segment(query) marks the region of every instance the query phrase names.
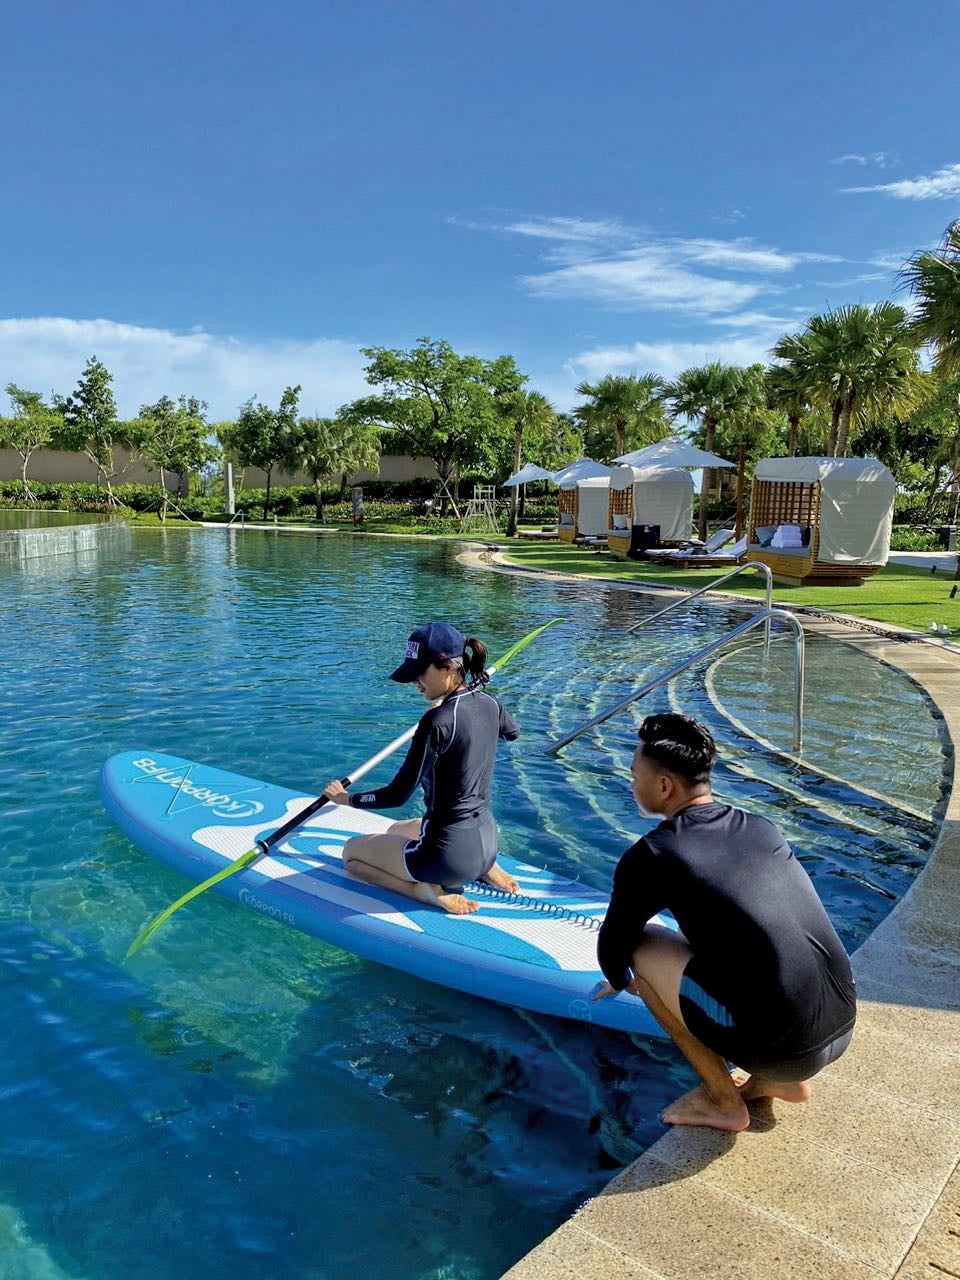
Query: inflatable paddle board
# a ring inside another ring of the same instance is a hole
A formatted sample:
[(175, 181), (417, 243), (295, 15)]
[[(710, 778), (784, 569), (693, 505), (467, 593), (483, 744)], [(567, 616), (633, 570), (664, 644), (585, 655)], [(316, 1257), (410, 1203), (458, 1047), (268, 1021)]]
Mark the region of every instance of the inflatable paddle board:
[[(540, 869), (502, 856), (499, 863), (519, 882), (519, 894), (513, 895), (474, 883), (465, 891), (481, 904), (474, 914), (456, 917), (348, 876), (342, 865), (342, 846), (350, 836), (383, 833), (391, 822), (378, 814), (330, 804), (321, 809), (270, 853), (215, 886), (217, 891), (260, 913), (358, 955), (451, 988), (527, 1010), (662, 1038), (663, 1034), (640, 999), (624, 993), (594, 1003), (590, 996), (601, 978), (596, 959), (597, 933), (608, 903), (604, 895)], [(112, 756), (101, 769), (101, 789), (106, 808), (128, 839), (153, 856), (198, 884), (251, 849), (256, 839), (277, 829), (315, 797), (155, 751), (129, 751)]]

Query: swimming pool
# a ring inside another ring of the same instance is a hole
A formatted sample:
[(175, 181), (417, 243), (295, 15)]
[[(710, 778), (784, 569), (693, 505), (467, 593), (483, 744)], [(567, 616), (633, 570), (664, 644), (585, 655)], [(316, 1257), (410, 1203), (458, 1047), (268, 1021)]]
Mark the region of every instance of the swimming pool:
[[(624, 638), (623, 628), (660, 604), (611, 587), (533, 582), (462, 567), (454, 544), (343, 538), (304, 541), (240, 532), (135, 531), (128, 547), (37, 561), (30, 570), (0, 569), (0, 787), (7, 837), (0, 866), (0, 999), (8, 1037), (0, 1081), (6, 1101), (0, 1200), (11, 1267), (38, 1277), (284, 1277), (491, 1280), (662, 1131), (656, 1113), (689, 1079), (671, 1048), (489, 1005), (361, 961), (208, 895), (184, 912), (127, 968), (121, 957), (140, 924), (185, 887), (113, 830), (97, 799), (96, 772), (107, 754), (132, 746), (156, 747), (310, 790), (365, 758), (421, 711), (419, 696), (384, 680), (413, 622), (435, 615), (472, 625), (497, 653), (541, 620), (566, 615), (506, 672), (497, 689), (521, 720), (525, 736), (498, 761), (497, 804), (504, 849), (606, 886), (618, 855), (648, 825), (636, 816), (624, 775), (634, 736), (630, 717), (612, 721), (553, 760), (541, 746), (731, 622), (728, 611), (705, 605), (678, 612), (668, 628)], [(672, 704), (709, 721), (725, 751), (716, 774), (719, 794), (773, 816), (795, 842), (850, 947), (871, 930), (924, 862), (942, 793), (943, 757), (937, 719), (915, 685), (855, 651), (811, 638), (808, 737), (810, 762), (865, 789), (793, 769), (735, 728), (738, 719), (777, 742), (780, 690), (788, 688), (789, 647), (775, 645), (766, 665), (751, 648), (636, 709), (636, 717)]]
[(114, 518), (106, 514), (98, 513), (83, 513), (35, 508), (16, 508), (14, 509), (0, 509), (0, 531), (41, 528), (51, 528), (84, 524), (94, 524), (106, 522)]

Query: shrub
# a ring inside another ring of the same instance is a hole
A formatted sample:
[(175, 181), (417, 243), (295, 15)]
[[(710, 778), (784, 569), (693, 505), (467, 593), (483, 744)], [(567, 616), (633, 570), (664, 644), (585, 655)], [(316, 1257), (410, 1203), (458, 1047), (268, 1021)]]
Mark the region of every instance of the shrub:
[(939, 536), (928, 529), (903, 525), (893, 527), (890, 544), (891, 550), (900, 551), (938, 551), (943, 549), (942, 541)]

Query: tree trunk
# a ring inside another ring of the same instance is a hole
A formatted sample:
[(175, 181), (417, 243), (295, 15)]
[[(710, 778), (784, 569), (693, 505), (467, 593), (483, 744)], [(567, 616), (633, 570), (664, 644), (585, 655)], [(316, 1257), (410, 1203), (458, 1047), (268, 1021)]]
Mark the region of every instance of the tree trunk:
[(451, 503), (454, 516), (458, 521), (461, 517), (455, 496), (451, 491), (448, 482), (449, 467), (445, 460), (433, 459), (437, 468), (441, 492), (443, 496), (441, 504), (441, 514), (444, 513), (447, 500)]
[(518, 519), (523, 519), (525, 515), (526, 484), (521, 484), (520, 489), (519, 500)]
[(322, 496), (322, 480), (315, 480), (315, 509), (317, 522), (322, 524), (324, 519)]
[(848, 443), (850, 425), (854, 401), (854, 393), (849, 393), (843, 400), (838, 422), (835, 452), (834, 456), (845, 457)]
[[(521, 486), (513, 485), (511, 495), (508, 520), (506, 531), (506, 536), (511, 537), (516, 536), (517, 528), (519, 490)], [(522, 441), (522, 427), (515, 426), (514, 470), (515, 474), (520, 468)]]
[(791, 457), (796, 455), (797, 443), (799, 431), (800, 417), (799, 413), (794, 412), (789, 415), (788, 454)]
[(617, 457), (624, 453), (626, 420), (618, 418), (615, 423), (615, 452), (614, 456)]
[[(698, 535), (701, 541), (706, 541), (707, 533), (708, 502), (713, 472), (711, 468), (703, 468), (699, 505)], [(705, 437), (705, 452), (712, 452), (714, 440), (715, 420), (708, 416), (704, 419)]]
[(843, 405), (843, 400), (839, 399), (832, 402), (832, 410), (830, 431), (827, 452), (830, 457), (836, 456), (839, 431), (839, 422)]
[(22, 463), (21, 472), (24, 489), (24, 497), (25, 501), (32, 503), (35, 499), (27, 478), (27, 470), (31, 452), (20, 454)]
[(269, 506), (272, 471), (272, 466), (266, 470), (267, 483), (263, 511), (263, 519), (266, 523)]
[(341, 482), (337, 501), (342, 503), (345, 500), (346, 496), (348, 473), (344, 472), (341, 476)]
[(159, 468), (160, 482), (159, 515), (160, 523), (165, 523), (167, 507), (167, 489), (165, 481), (165, 468), (161, 464)]

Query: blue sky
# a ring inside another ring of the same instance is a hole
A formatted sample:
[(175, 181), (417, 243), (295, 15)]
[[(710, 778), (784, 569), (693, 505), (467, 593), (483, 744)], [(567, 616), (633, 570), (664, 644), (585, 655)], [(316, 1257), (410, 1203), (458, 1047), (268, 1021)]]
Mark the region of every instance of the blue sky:
[(112, 370), (122, 413), (167, 392), (207, 398), (212, 418), (229, 417), (249, 394), (275, 402), (286, 382), (302, 382), (304, 410), (326, 412), (364, 391), (362, 345), (408, 346), (426, 334), (487, 356), (508, 352), (561, 409), (574, 403), (576, 383), (610, 372), (673, 372), (708, 359), (743, 362), (764, 357), (772, 342), (818, 310), (890, 297), (904, 257), (936, 242), (960, 210), (957, 53), (960, 10), (954, 0), (908, 5), (875, 0), (804, 4), (647, 0), (310, 1), (174, 0), (150, 6), (110, 0), (36, 0), (6, 9), (4, 71), (0, 81), (0, 382), (68, 392), (92, 352)]

